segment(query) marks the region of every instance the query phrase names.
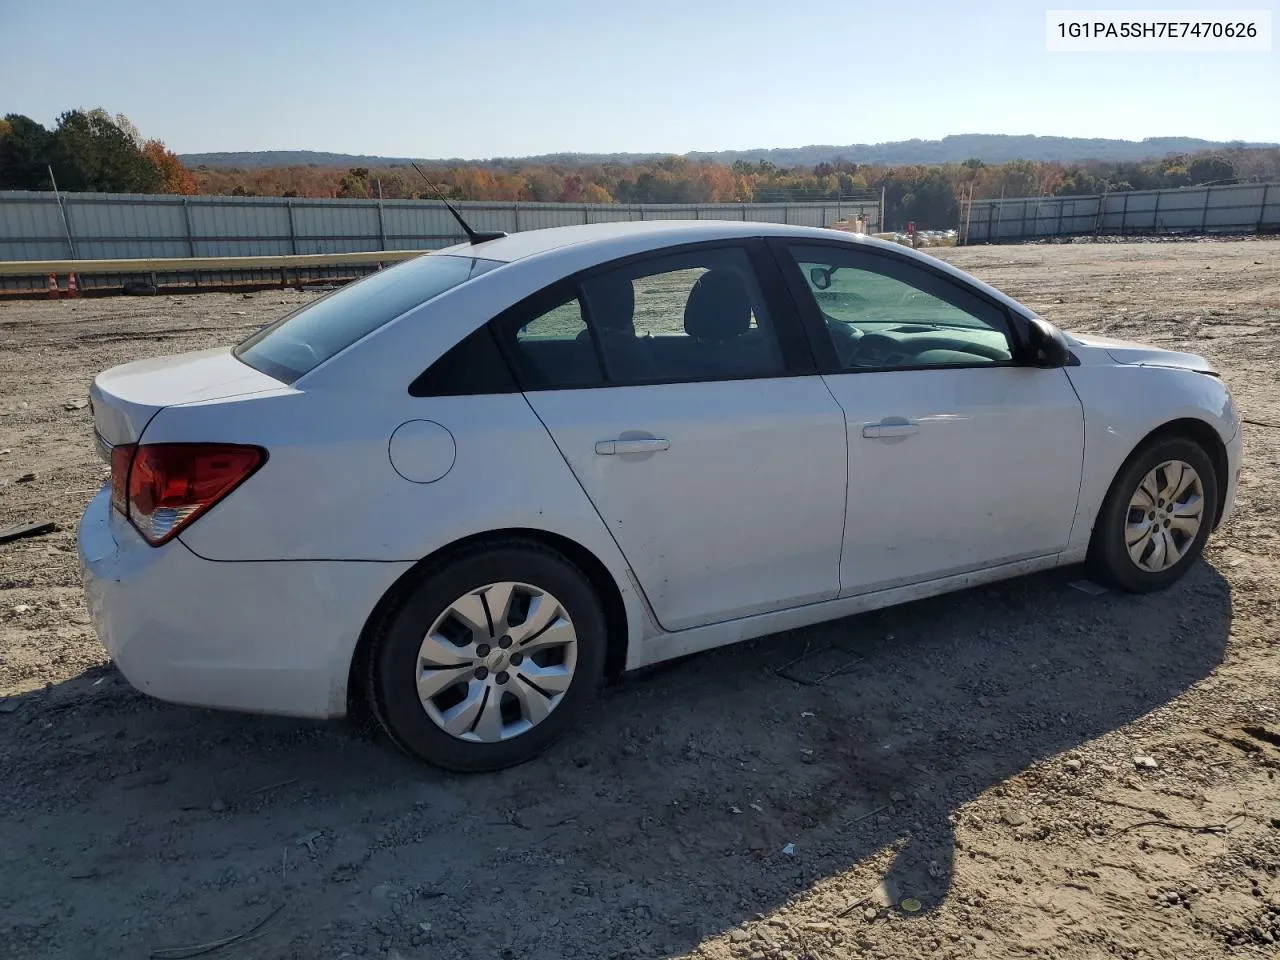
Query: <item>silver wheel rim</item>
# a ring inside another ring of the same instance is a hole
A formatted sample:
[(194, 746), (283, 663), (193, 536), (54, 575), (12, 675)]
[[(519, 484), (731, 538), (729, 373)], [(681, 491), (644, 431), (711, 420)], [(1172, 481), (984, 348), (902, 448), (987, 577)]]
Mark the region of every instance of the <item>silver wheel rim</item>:
[(1158, 573), (1167, 570), (1178, 563), (1195, 542), (1204, 518), (1204, 496), (1201, 478), (1192, 466), (1180, 460), (1170, 460), (1155, 466), (1141, 481), (1131, 497), (1125, 525), (1125, 544), (1132, 562), (1143, 572)]
[(500, 582), (486, 585), (455, 600), (435, 621), (421, 643), (418, 655), (416, 684), (422, 706), (433, 722), (448, 734), (465, 741), (490, 743), (508, 740), (532, 729), (558, 706), (570, 686), (576, 664), (577, 640), (573, 624), (559, 600), (545, 590), (521, 582)]

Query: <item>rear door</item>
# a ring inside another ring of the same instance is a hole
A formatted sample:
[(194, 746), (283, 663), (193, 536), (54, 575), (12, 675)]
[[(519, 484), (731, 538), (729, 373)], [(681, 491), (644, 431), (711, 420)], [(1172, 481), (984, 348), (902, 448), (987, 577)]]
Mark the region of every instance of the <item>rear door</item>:
[(843, 594), (849, 595), (1052, 555), (1066, 548), (1080, 490), (1084, 437), (1083, 408), (1063, 369), (1043, 369), (1018, 362), (1022, 338), (1014, 316), (976, 290), (910, 259), (864, 250), (850, 244), (777, 243), (775, 247), (801, 307), (828, 384), (847, 417), (849, 462), (848, 506), (841, 576)]
[(758, 242), (698, 247), (620, 261), (547, 291), (494, 322), (496, 332), (532, 405), (625, 555), (663, 628), (677, 630), (837, 597), (847, 463), (843, 413), (814, 369), (811, 353), (768, 252)]

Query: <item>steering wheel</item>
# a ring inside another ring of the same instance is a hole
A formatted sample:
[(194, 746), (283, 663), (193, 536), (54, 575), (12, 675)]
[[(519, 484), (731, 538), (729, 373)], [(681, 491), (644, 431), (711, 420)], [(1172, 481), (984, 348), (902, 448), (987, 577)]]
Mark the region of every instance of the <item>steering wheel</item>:
[(879, 361), (888, 360), (891, 356), (900, 355), (905, 352), (904, 345), (894, 338), (881, 333), (865, 333), (857, 342), (857, 349), (854, 359), (857, 364), (866, 365)]

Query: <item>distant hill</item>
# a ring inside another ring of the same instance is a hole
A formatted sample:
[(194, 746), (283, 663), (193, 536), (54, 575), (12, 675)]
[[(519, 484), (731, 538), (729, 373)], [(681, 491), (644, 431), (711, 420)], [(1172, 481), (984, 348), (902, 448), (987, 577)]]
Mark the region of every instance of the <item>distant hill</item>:
[[(687, 153), (688, 158), (730, 164), (738, 160), (771, 162), (779, 166), (805, 166), (838, 161), (885, 164), (932, 164), (957, 163), (973, 157), (991, 165), (1019, 159), (1042, 162), (1135, 162), (1159, 158), (1172, 153), (1190, 153), (1231, 148), (1277, 147), (1276, 143), (1222, 142), (1184, 137), (1149, 138), (1139, 141), (1093, 138), (975, 134), (962, 134), (935, 140), (912, 140), (875, 144), (826, 145)], [(219, 152), (180, 155), (185, 166), (253, 168), (292, 166), (384, 167), (408, 164), (411, 159), (300, 150), (294, 151)], [(606, 163), (636, 163), (649, 161), (667, 154), (653, 153), (559, 153), (525, 157), (493, 158), (480, 161), (457, 158), (427, 160), (433, 164), (479, 164), (496, 167), (530, 164), (580, 165)]]

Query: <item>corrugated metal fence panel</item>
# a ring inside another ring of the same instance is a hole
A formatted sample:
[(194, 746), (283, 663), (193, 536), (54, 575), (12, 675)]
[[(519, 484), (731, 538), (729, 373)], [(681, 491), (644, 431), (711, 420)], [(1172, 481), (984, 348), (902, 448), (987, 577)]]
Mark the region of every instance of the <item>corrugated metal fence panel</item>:
[(197, 256), (255, 256), (287, 254), (291, 252), (287, 211), (274, 205), (246, 203), (235, 198), (191, 198), (188, 208), (192, 242)]
[(171, 203), (144, 205), (108, 200), (77, 204), (72, 196), (66, 196), (64, 201), (72, 234), (77, 238), (76, 253), (79, 258), (134, 258), (173, 255), (183, 256), (186, 250), (170, 248), (166, 241), (171, 240), (178, 245), (185, 232), (180, 207)]
[(968, 243), (1101, 233), (1118, 235), (1208, 231), (1243, 232), (1280, 227), (1280, 183), (1263, 184), (1241, 184), (1159, 190), (1115, 192), (1103, 196), (1028, 198), (976, 201), (968, 213)]
[(28, 200), (0, 201), (0, 257), (7, 259), (50, 259), (68, 256), (69, 252), (58, 206), (51, 194), (23, 194)]
[[(78, 258), (216, 257), (359, 252), (382, 249), (426, 249), (443, 247), (464, 239), (462, 231), (442, 204), (434, 201), (241, 197), (63, 194)], [(457, 204), (475, 229), (507, 232), (587, 223), (666, 219), (726, 219), (824, 226), (865, 213), (872, 233), (880, 228), (879, 204), (826, 202), (627, 205), (611, 204), (510, 203), (474, 201)], [(57, 202), (51, 193), (0, 191), (0, 260), (52, 259), (70, 254)]]
[(632, 208), (626, 206), (612, 205), (594, 205), (586, 208), (588, 222), (594, 223), (615, 222), (627, 222), (638, 218)]
[(1280, 227), (1280, 185), (1272, 184), (1268, 192), (1264, 192), (1264, 198), (1260, 215), (1260, 226), (1270, 228)]
[[(514, 203), (497, 204), (481, 202), (463, 202), (456, 205), (472, 228), (478, 231), (492, 231), (515, 232), (516, 228), (512, 211)], [(450, 227), (449, 232), (457, 235), (462, 240), (462, 232), (450, 216)], [(572, 222), (583, 222), (579, 209), (577, 220)], [(450, 215), (441, 206), (441, 212), (446, 216)], [(520, 229), (529, 229), (522, 224)]]
[(520, 223), (519, 229), (523, 231), (579, 224), (586, 222), (582, 207), (569, 207), (556, 204), (522, 204), (519, 211)]
[(384, 201), (383, 214), (388, 249), (411, 249), (440, 248), (463, 238), (459, 225), (442, 205), (427, 206), (411, 201)]

